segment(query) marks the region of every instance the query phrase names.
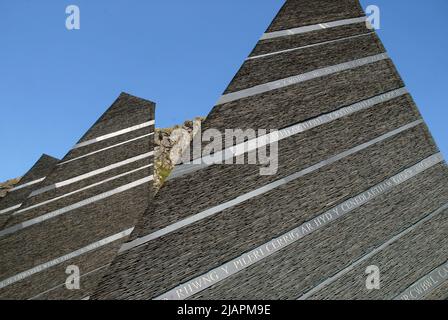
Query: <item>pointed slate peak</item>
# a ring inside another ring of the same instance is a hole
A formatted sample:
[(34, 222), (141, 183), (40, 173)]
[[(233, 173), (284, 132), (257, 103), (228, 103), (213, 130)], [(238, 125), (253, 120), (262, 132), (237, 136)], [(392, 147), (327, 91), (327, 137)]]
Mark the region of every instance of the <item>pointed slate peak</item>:
[[(81, 299), (90, 295), (101, 277), (116, 254), (121, 244), (130, 234), (138, 217), (143, 214), (152, 196), (154, 141), (154, 115), (155, 103), (126, 94), (121, 94), (115, 101), (56, 166), (39, 187), (33, 191), (0, 232), (0, 258), (2, 265), (0, 272), (0, 298), (17, 299)], [(65, 285), (69, 274), (80, 277), (79, 289)], [(45, 156), (45, 162), (51, 160)]]
[[(375, 33), (368, 29), (357, 1), (290, 0), (286, 3), (231, 83), (203, 124), (203, 129), (279, 129), (278, 135), (256, 137), (253, 131), (235, 142), (241, 148), (217, 147), (214, 135), (212, 159), (209, 146), (198, 165), (179, 165), (154, 199), (153, 204), (139, 221), (129, 242), (124, 245), (92, 299), (227, 299), (233, 300), (318, 298), (333, 299), (392, 299), (407, 287), (420, 280), (448, 260), (446, 241), (448, 234), (448, 169), (402, 80)], [(378, 290), (366, 290), (366, 268), (376, 266), (387, 283)], [(262, 163), (235, 164), (234, 158), (249, 149), (259, 159), (270, 153), (272, 158)], [(271, 142), (271, 153), (263, 147)], [(262, 174), (266, 166), (273, 171)]]
[[(277, 97), (270, 88), (277, 88), (284, 91), (288, 89), (288, 83), (304, 82), (295, 77), (300, 75), (305, 79), (320, 78), (310, 73), (318, 69), (322, 75), (335, 72), (327, 69), (333, 65), (343, 68), (345, 63), (383, 54), (385, 49), (375, 33), (367, 28), (364, 15), (358, 0), (322, 1), (288, 0), (284, 5), (272, 23), (236, 74), (203, 125), (204, 130), (212, 128), (222, 131), (229, 128), (261, 128), (272, 129), (281, 128), (288, 124), (288, 119), (306, 116), (310, 113), (301, 109), (297, 106), (289, 108), (289, 102)], [(305, 98), (310, 98), (318, 92), (313, 91)], [(252, 108), (256, 108), (260, 112), (254, 113)], [(362, 59), (358, 64), (364, 64)]]
[(38, 161), (41, 160), (57, 161), (58, 161), (60, 160), (54, 157), (44, 153), (45, 154), (42, 154)]
[(60, 160), (56, 158), (46, 154), (42, 154), (42, 155), (27, 174), (25, 174), (21, 180), (21, 184), (23, 182), (28, 182), (39, 178), (44, 177), (51, 173), (54, 167)]
[(118, 98), (117, 99), (127, 98), (128, 99), (135, 99), (136, 102), (146, 103), (148, 104), (155, 105), (155, 102), (130, 94), (126, 92), (121, 92)]
[(358, 0), (340, 0), (336, 1), (332, 0), (287, 0), (269, 27), (266, 32), (272, 32), (317, 24), (346, 19), (360, 17), (365, 15), (363, 10)]
[(2, 228), (13, 215), (21, 206), (31, 192), (37, 189), (42, 185), (42, 181), (52, 172), (59, 160), (49, 155), (43, 154), (25, 175), (21, 178), (19, 183), (2, 199), (0, 201), (0, 228)]
[(79, 140), (78, 144), (85, 142), (99, 136), (127, 129), (137, 125), (142, 125), (149, 122), (154, 122), (155, 114), (155, 103), (126, 93), (121, 93), (117, 99), (113, 103), (99, 119), (94, 124), (83, 137)]

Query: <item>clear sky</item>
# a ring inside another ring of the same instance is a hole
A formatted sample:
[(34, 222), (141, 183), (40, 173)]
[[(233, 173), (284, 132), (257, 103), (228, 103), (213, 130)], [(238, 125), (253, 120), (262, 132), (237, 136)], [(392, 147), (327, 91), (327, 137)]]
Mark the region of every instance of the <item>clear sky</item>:
[[(281, 6), (284, 0), (147, 0), (72, 0), (12, 1), (0, 0), (0, 181), (22, 175), (43, 152), (61, 158), (122, 91), (157, 102), (157, 127), (166, 127), (208, 113)], [(421, 110), (444, 154), (448, 155), (446, 92), (448, 67), (448, 28), (445, 20), (448, 4), (447, 0), (362, 0), (363, 8), (372, 3), (381, 7), (382, 23), (379, 34)], [(65, 8), (72, 3), (78, 5), (81, 12), (81, 30), (69, 31), (65, 28)]]

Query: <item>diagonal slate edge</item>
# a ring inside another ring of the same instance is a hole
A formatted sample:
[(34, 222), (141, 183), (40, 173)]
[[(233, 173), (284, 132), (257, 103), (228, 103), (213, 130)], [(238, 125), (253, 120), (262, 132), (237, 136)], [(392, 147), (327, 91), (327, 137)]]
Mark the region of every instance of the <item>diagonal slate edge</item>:
[[(448, 259), (448, 247), (444, 245), (448, 230), (446, 210), (448, 206), (448, 169), (402, 80), (376, 34), (358, 19), (364, 15), (358, 1), (288, 0), (285, 4), (203, 124), (202, 130), (213, 128), (223, 132), (226, 128), (280, 129), (278, 136), (278, 172), (272, 176), (261, 176), (255, 165), (183, 164), (178, 166), (139, 221), (128, 242), (123, 246), (91, 299), (286, 299), (309, 298), (342, 299), (392, 299)], [(366, 268), (374, 264), (381, 270), (382, 290), (366, 290)], [(234, 148), (222, 150), (222, 154), (234, 156)], [(255, 141), (265, 145), (266, 137), (260, 136)]]
[(59, 160), (46, 154), (43, 154), (27, 173), (23, 176), (18, 185), (15, 186), (4, 198), (0, 200), (0, 229), (4, 226), (15, 211), (19, 210), (23, 202), (24, 202), (31, 192), (41, 187), (42, 183), (46, 176), (50, 174), (55, 167)]
[[(109, 264), (117, 253), (120, 246), (130, 234), (137, 219), (148, 206), (153, 193), (152, 187), (153, 175), (153, 144), (155, 103), (123, 93), (57, 165), (53, 171), (14, 214), (0, 233), (0, 299), (80, 299), (90, 294)], [(77, 270), (68, 266), (75, 266), (80, 269), (80, 290), (69, 290), (65, 284), (68, 277)]]

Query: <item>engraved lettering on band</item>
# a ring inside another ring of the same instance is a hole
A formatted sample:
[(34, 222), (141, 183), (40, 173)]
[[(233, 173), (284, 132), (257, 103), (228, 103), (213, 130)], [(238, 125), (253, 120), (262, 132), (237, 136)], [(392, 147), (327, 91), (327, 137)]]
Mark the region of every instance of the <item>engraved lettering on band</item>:
[(170, 233), (216, 214), (224, 210), (237, 205), (243, 202), (268, 192), (274, 189), (320, 169), (325, 166), (329, 165), (378, 143), (423, 123), (423, 120), (417, 120), (363, 144), (357, 146), (318, 163), (312, 166), (269, 184), (224, 203), (188, 217), (143, 237), (138, 238), (133, 241), (123, 245), (119, 252), (120, 253), (141, 245)]
[(408, 93), (407, 88), (400, 88), (356, 103), (351, 105), (300, 123), (293, 125), (270, 134), (259, 136), (259, 137), (223, 150), (215, 152), (213, 155), (194, 160), (194, 163), (199, 162), (201, 164), (195, 164), (187, 163), (177, 166), (169, 176), (167, 180), (175, 179), (183, 175), (191, 173), (202, 169), (212, 164), (219, 164), (226, 160), (265, 146), (274, 142), (279, 141), (292, 136), (331, 122), (341, 118), (369, 108), (388, 101)]
[(271, 91), (286, 87), (317, 78), (352, 69), (376, 62), (383, 60), (388, 59), (387, 53), (383, 53), (371, 56), (323, 68), (287, 78), (266, 83), (242, 90), (223, 95), (219, 100), (216, 105), (219, 105), (234, 101), (248, 97)]
[(448, 279), (448, 260), (444, 264), (438, 267), (434, 270), (417, 281), (408, 288), (398, 295), (394, 300), (420, 300), (424, 299), (427, 295), (435, 290), (445, 283)]
[(155, 300), (182, 300), (194, 295), (254, 264), (296, 242), (304, 237), (356, 209), (373, 199), (381, 195), (386, 193), (391, 189), (399, 185), (431, 167), (443, 161), (443, 156), (438, 153), (388, 179), (368, 190), (344, 202), (311, 220), (284, 234), (279, 237), (264, 244), (230, 261), (219, 267), (215, 268), (204, 274), (176, 287), (173, 289), (155, 298)]
[(320, 284), (298, 298), (297, 300), (303, 300), (307, 299), (313, 295), (318, 291), (322, 289), (353, 269), (360, 264), (368, 259), (372, 257), (399, 239), (413, 231), (418, 227), (430, 220), (444, 211), (448, 208), (448, 202), (446, 204), (434, 212), (422, 219), (418, 222), (397, 235), (362, 257), (352, 264), (339, 272), (335, 275), (324, 281)]

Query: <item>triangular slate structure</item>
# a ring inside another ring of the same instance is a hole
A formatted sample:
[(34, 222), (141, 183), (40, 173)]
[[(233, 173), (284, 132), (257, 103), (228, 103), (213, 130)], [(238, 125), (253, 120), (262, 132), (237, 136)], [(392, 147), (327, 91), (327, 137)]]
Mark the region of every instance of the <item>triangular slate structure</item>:
[(12, 189), (8, 193), (4, 198), (0, 200), (0, 229), (4, 226), (9, 218), (11, 218), (17, 210), (19, 210), (23, 203), (32, 191), (40, 188), (44, 179), (55, 167), (59, 160), (53, 157), (44, 154), (39, 159), (27, 173), (21, 178), (19, 183)]
[[(116, 254), (121, 244), (131, 232), (136, 220), (146, 209), (152, 196), (154, 119), (155, 103), (123, 93), (58, 164), (56, 168), (44, 181), (43, 185), (32, 193), (29, 198), (8, 222), (4, 229), (0, 231), (0, 297), (10, 299), (81, 299), (89, 295)], [(76, 268), (79, 268), (80, 288), (76, 288)]]
[[(448, 260), (448, 247), (444, 244), (448, 235), (448, 169), (402, 80), (376, 34), (366, 26), (366, 19), (358, 0), (288, 0), (260, 40), (204, 123), (203, 129), (249, 128), (279, 129), (279, 167), (276, 175), (260, 176), (258, 167), (253, 165), (184, 165), (177, 167), (133, 232), (131, 241), (124, 245), (91, 299), (394, 299)], [(368, 266), (378, 267), (381, 277), (381, 290), (369, 290), (366, 285)]]

